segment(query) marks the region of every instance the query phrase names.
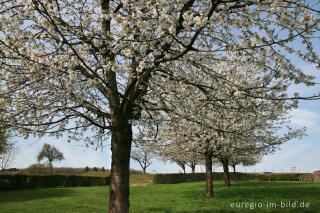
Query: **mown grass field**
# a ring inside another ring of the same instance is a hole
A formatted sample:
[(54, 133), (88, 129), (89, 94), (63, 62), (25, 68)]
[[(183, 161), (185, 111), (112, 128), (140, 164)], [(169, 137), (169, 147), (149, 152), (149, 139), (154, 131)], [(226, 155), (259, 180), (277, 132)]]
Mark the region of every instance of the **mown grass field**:
[[(222, 182), (220, 181), (214, 184), (215, 197), (210, 199), (205, 198), (205, 183), (203, 182), (163, 185), (132, 186), (131, 189), (130, 209), (132, 213), (147, 213), (151, 212), (160, 213), (192, 213), (233, 212), (312, 212), (316, 213), (320, 212), (320, 183), (294, 182), (261, 182), (257, 181), (233, 183), (231, 187), (224, 187)], [(0, 212), (5, 213), (98, 213), (107, 212), (108, 187), (87, 187), (61, 188), (30, 190), (10, 191), (0, 192)], [(252, 203), (267, 205), (267, 203), (277, 203), (279, 206), (275, 208), (247, 208), (242, 204), (242, 208), (231, 208), (232, 203)], [(309, 208), (280, 208), (281, 201), (286, 204), (296, 202), (298, 206), (302, 202), (310, 204)]]

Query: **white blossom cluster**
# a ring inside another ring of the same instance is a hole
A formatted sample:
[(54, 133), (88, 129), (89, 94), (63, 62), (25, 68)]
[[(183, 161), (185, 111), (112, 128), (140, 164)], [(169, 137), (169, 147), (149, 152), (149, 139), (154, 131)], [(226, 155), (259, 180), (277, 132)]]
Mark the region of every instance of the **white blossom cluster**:
[[(53, 134), (58, 136), (65, 132), (74, 138), (83, 139), (86, 132), (94, 131), (94, 136), (85, 138), (94, 142), (109, 136), (117, 124), (122, 122), (138, 125), (139, 114), (144, 118), (160, 110), (168, 111), (177, 106), (176, 113), (183, 117), (190, 117), (192, 125), (186, 121), (181, 121), (181, 128), (188, 128), (180, 132), (201, 133), (200, 139), (205, 141), (211, 137), (220, 138), (219, 132), (209, 133), (203, 125), (219, 130), (230, 132), (248, 128), (254, 124), (253, 119), (261, 126), (267, 116), (280, 117), (290, 106), (285, 101), (271, 102), (263, 101), (279, 98), (286, 98), (285, 89), (292, 83), (305, 83), (312, 86), (312, 77), (306, 75), (292, 64), (287, 56), (288, 53), (297, 55), (302, 60), (319, 65), (319, 58), (314, 49), (314, 39), (319, 36), (319, 11), (314, 2), (310, 3), (303, 0), (243, 0), (239, 1), (157, 0), (110, 1), (106, 0), (2, 0), (0, 6), (0, 122), (8, 124), (27, 136), (31, 133), (41, 136), (45, 134)], [(201, 122), (201, 125), (193, 125), (194, 121)], [(166, 118), (159, 112), (158, 117)], [(232, 141), (229, 136), (224, 141)], [(251, 121), (244, 120), (251, 116)]]
[[(157, 83), (153, 86), (157, 88), (159, 101), (167, 110), (167, 114), (154, 114), (151, 123), (147, 113), (145, 117), (146, 121), (144, 125), (149, 127), (139, 133), (139, 137), (149, 138), (148, 145), (152, 144), (156, 153), (164, 158), (185, 161), (192, 159), (192, 155), (196, 154), (198, 159), (203, 159), (205, 154), (210, 151), (215, 158), (232, 160), (236, 156), (242, 156), (262, 155), (271, 153), (277, 149), (279, 145), (296, 137), (301, 137), (305, 134), (303, 129), (293, 130), (289, 128), (281, 135), (278, 131), (289, 122), (287, 115), (291, 109), (297, 107), (296, 102), (274, 100), (278, 97), (287, 97), (287, 79), (274, 77), (274, 73), (265, 73), (265, 67), (255, 62), (248, 61), (246, 57), (242, 58), (229, 55), (228, 60), (222, 61), (207, 60), (210, 64), (201, 64), (201, 66), (186, 62), (173, 69), (180, 75), (171, 77), (172, 81), (164, 87), (156, 87), (163, 84), (164, 79), (159, 78)], [(187, 76), (197, 75), (191, 80), (187, 80)], [(170, 73), (170, 68), (162, 71)]]

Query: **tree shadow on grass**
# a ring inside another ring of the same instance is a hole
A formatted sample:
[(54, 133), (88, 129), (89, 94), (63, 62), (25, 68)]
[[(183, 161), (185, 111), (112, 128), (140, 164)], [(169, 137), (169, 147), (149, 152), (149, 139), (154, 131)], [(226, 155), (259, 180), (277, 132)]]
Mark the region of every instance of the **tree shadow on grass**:
[(156, 212), (161, 213), (172, 213), (172, 210), (168, 208), (158, 207), (159, 208), (151, 207), (153, 208), (148, 208), (147, 211), (151, 213), (151, 212), (158, 213)]
[[(194, 210), (190, 209), (191, 210), (178, 211), (174, 211), (170, 209), (166, 208), (150, 208), (149, 207), (148, 212), (153, 213), (185, 213), (214, 213), (212, 212), (219, 213), (235, 213), (240, 211), (230, 210), (213, 210), (215, 211), (209, 210), (204, 210), (198, 209)], [(250, 211), (250, 213), (255, 213), (258, 211)]]
[(19, 202), (35, 200), (47, 199), (50, 198), (67, 197), (73, 194), (75, 192), (71, 189), (59, 188), (52, 188), (48, 189), (43, 189), (23, 190), (4, 191), (0, 191), (0, 203), (5, 202)]
[[(191, 210), (189, 211), (179, 211), (175, 213), (213, 213), (212, 209), (211, 211), (207, 210)], [(214, 213), (236, 213), (236, 211), (225, 210), (221, 210), (217, 211), (215, 209)], [(251, 211), (250, 213), (252, 213)]]
[[(214, 185), (214, 193), (216, 198), (219, 199), (242, 200), (247, 199), (260, 199), (264, 200), (281, 199), (301, 200), (302, 199), (312, 199), (316, 196), (320, 197), (320, 185), (314, 185), (311, 183), (302, 183), (300, 182), (297, 184), (289, 182), (244, 182), (240, 183), (234, 184), (229, 187), (226, 187), (222, 185)], [(188, 199), (203, 199), (205, 194), (205, 185), (201, 186), (202, 190), (194, 191), (184, 191), (184, 196)]]
[[(320, 197), (320, 186), (319, 184), (295, 182), (243, 182), (234, 184), (229, 187), (226, 187), (220, 184), (214, 186), (214, 197), (209, 199), (205, 197), (205, 185), (199, 185), (198, 190), (185, 190), (183, 196), (187, 200), (192, 200), (197, 203), (199, 203), (199, 207), (207, 205), (215, 205), (214, 212), (245, 212), (249, 210), (244, 208), (238, 209), (233, 209), (230, 207), (230, 203), (239, 202), (260, 202), (265, 203), (273, 202), (278, 203), (282, 201), (284, 202), (288, 201), (307, 202), (311, 201), (311, 209), (284, 209), (284, 212), (319, 212), (316, 207), (320, 203), (315, 200), (316, 197)], [(279, 212), (279, 209), (271, 210), (273, 209), (266, 210), (254, 209), (250, 209), (250, 213), (257, 212)], [(192, 213), (201, 212), (206, 213), (211, 211), (199, 209), (197, 210), (192, 210), (182, 211), (178, 213)]]
[(314, 199), (315, 196), (320, 196), (319, 187), (314, 187), (314, 185), (309, 183), (299, 183), (299, 184), (283, 182), (260, 182), (256, 183), (252, 183), (252, 185), (249, 183), (245, 183), (240, 185), (234, 185), (221, 190), (217, 193), (220, 198), (227, 198), (236, 200), (251, 199), (264, 199), (262, 200), (283, 199), (297, 200), (306, 199)]

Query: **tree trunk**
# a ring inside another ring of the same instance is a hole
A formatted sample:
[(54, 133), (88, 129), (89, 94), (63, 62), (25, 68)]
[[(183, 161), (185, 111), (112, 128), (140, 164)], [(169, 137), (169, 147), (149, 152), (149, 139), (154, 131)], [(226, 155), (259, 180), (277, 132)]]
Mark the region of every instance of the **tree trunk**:
[(196, 165), (192, 165), (191, 167), (192, 171), (192, 173), (195, 173), (195, 169)]
[(236, 165), (231, 166), (233, 167), (233, 171), (234, 179), (237, 183), (238, 182), (237, 178), (236, 169)]
[(229, 172), (228, 161), (224, 161), (222, 162), (223, 166), (224, 176), (225, 182), (225, 186), (230, 186), (230, 176)]
[(178, 160), (174, 161), (176, 162), (178, 166), (182, 169), (183, 173), (185, 174), (185, 164), (187, 164), (183, 161), (179, 161)]
[(118, 118), (114, 120), (113, 125), (112, 135), (111, 142), (112, 158), (110, 179), (109, 200), (109, 213), (129, 213), (129, 177), (130, 159), (130, 155), (132, 139), (132, 128), (128, 121), (123, 117), (119, 116)]
[(52, 162), (50, 160), (49, 164), (50, 168), (50, 173), (52, 177), (53, 173)]
[(205, 161), (206, 165), (206, 197), (210, 198), (213, 197), (213, 191), (212, 168), (212, 152), (208, 151), (210, 152), (206, 152), (206, 157)]
[(146, 174), (146, 168), (143, 168), (143, 174)]

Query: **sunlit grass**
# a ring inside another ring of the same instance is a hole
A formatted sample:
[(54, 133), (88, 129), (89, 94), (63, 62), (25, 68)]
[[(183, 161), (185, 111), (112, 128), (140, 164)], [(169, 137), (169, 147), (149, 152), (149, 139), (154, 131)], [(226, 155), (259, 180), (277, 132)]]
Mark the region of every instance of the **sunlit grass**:
[[(231, 187), (225, 187), (221, 181), (214, 183), (215, 197), (210, 199), (205, 197), (205, 182), (174, 184), (171, 185), (167, 184), (162, 185), (134, 186), (130, 188), (131, 192), (131, 197), (130, 212), (135, 213), (145, 213), (154, 212), (169, 213), (173, 212), (186, 213), (232, 212), (319, 212), (320, 200), (320, 183), (286, 182), (258, 182), (258, 181), (234, 183)], [(73, 188), (67, 188), (28, 190), (0, 192), (0, 213), (67, 213), (71, 212), (80, 213), (98, 213), (107, 212), (108, 187), (77, 187)], [(268, 203), (275, 203), (280, 204), (281, 200), (284, 203), (292, 202), (302, 203), (300, 202), (310, 203), (310, 208), (281, 208), (281, 206), (274, 208), (257, 208), (251, 209), (243, 207), (241, 208), (230, 208), (231, 203), (261, 203), (265, 205)]]

